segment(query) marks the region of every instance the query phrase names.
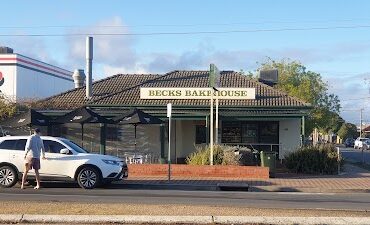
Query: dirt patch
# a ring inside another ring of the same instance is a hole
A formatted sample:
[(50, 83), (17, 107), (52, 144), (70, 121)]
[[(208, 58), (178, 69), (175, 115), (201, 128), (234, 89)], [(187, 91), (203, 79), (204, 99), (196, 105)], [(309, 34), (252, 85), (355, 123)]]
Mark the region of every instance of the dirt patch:
[(370, 217), (370, 212), (362, 211), (320, 210), (306, 210), (284, 209), (263, 209), (240, 207), (201, 206), (187, 205), (177, 205), (173, 204), (169, 205), (132, 204), (100, 204), (78, 203), (46, 202), (31, 202), (5, 201), (0, 202), (1, 214), (42, 214), (73, 215), (182, 215), (203, 216), (207, 215), (232, 216), (298, 216), (323, 216), (327, 217), (350, 216)]

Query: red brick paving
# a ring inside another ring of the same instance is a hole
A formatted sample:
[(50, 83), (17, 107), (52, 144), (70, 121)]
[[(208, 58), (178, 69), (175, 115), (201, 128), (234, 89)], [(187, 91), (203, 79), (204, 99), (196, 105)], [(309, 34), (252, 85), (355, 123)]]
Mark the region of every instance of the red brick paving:
[[(370, 192), (370, 172), (351, 165), (346, 165), (345, 172), (340, 175), (307, 175), (285, 174), (277, 174), (277, 178), (263, 179), (234, 178), (226, 177), (219, 177), (215, 178), (209, 177), (192, 177), (180, 176), (172, 177), (171, 183), (178, 184), (201, 185), (217, 185), (217, 183), (248, 184), (252, 190), (259, 191), (257, 190), (266, 191), (291, 191), (314, 192), (349, 192), (353, 191)], [(167, 176), (159, 176), (145, 177), (131, 176), (124, 182), (131, 183), (158, 184), (167, 183)]]

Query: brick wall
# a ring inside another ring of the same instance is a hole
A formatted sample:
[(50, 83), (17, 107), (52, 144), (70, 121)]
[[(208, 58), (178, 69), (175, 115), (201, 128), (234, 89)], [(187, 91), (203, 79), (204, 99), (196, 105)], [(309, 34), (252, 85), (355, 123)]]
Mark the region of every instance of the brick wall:
[[(201, 166), (193, 165), (171, 164), (171, 176), (178, 177), (213, 177), (246, 178), (269, 179), (269, 167), (244, 166), (227, 166), (219, 165), (211, 166), (207, 165)], [(145, 177), (156, 176), (167, 176), (168, 172), (168, 164), (128, 164), (129, 176), (141, 176)]]

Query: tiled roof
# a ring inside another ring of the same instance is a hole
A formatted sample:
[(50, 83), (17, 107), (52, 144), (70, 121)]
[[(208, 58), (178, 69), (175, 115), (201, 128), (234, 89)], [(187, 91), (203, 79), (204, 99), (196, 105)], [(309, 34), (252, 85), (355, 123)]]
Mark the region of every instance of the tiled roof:
[[(125, 106), (166, 106), (169, 100), (154, 100), (140, 99), (140, 87), (208, 87), (209, 71), (174, 71), (163, 75), (126, 74), (126, 75), (119, 74), (94, 83), (93, 88), (94, 97), (88, 102), (85, 99), (85, 88), (74, 89), (47, 99), (48, 101), (52, 101), (55, 105), (63, 105), (66, 103), (94, 105)], [(221, 87), (256, 88), (256, 99), (252, 100), (219, 100), (220, 107), (250, 107), (254, 108), (267, 107), (298, 108), (305, 107), (309, 107), (310, 105), (296, 98), (289, 96), (283, 92), (236, 72), (230, 71), (221, 71)], [(195, 100), (185, 99), (183, 100), (170, 100), (174, 106), (190, 106), (209, 107), (209, 100)]]
[[(106, 96), (134, 86), (139, 85), (148, 80), (155, 79), (159, 74), (118, 74), (95, 82), (92, 84), (93, 95), (91, 100), (90, 98), (90, 102), (96, 99), (103, 98), (101, 97)], [(83, 87), (69, 90), (69, 91), (50, 97), (41, 101), (43, 104), (41, 105), (48, 105), (53, 106), (50, 108), (75, 108), (79, 107), (88, 103), (86, 97), (86, 86)]]

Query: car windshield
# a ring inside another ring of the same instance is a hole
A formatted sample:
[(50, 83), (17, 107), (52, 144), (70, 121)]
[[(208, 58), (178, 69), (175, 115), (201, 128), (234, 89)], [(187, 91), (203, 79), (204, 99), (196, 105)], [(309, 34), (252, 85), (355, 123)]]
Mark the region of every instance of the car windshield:
[(81, 147), (77, 144), (70, 140), (65, 139), (64, 142), (70, 146), (74, 150), (79, 153), (89, 153), (89, 152)]

